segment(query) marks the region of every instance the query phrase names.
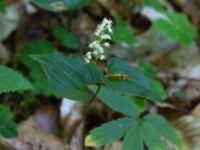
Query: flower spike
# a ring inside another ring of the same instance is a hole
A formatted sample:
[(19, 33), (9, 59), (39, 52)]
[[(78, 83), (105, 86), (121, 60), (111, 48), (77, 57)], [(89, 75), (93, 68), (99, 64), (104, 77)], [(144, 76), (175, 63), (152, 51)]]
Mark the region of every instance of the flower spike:
[(111, 35), (113, 31), (112, 28), (112, 20), (110, 19), (104, 18), (102, 22), (98, 25), (96, 30), (94, 34), (95, 34), (95, 40), (90, 43), (89, 42), (89, 47), (91, 50), (91, 51), (86, 53), (85, 58), (86, 63), (89, 63), (98, 60), (104, 60), (106, 58), (104, 53), (104, 49), (107, 48), (111, 47), (110, 46), (109, 40), (111, 40)]

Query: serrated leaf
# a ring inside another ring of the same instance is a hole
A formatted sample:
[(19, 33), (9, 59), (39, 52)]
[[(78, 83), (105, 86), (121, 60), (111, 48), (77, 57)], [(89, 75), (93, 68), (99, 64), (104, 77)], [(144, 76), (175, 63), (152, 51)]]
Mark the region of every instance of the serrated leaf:
[(98, 95), (98, 96), (103, 103), (105, 104), (113, 110), (121, 113), (125, 115), (130, 116), (134, 118), (138, 117), (139, 113), (133, 102), (128, 99), (127, 97), (123, 96), (114, 90), (110, 88), (102, 87)]
[(144, 146), (143, 141), (142, 132), (140, 128), (138, 129), (136, 126), (130, 129), (129, 130), (125, 137), (122, 145), (121, 150), (144, 150)]
[(5, 137), (8, 138), (10, 138), (18, 136), (17, 128), (17, 124), (12, 120), (5, 120), (4, 118), (0, 118), (1, 123), (0, 128), (0, 134)]
[(57, 24), (55, 25), (54, 25), (53, 29), (53, 33), (56, 39), (60, 41), (65, 47), (73, 49), (78, 49), (79, 47), (79, 42), (77, 38), (73, 33), (68, 31), (61, 26), (62, 25)]
[(9, 92), (17, 91), (22, 90), (27, 90), (32, 89), (32, 85), (21, 75), (15, 71), (5, 66), (0, 66), (0, 93)]
[(84, 60), (77, 58), (72, 58), (66, 57), (60, 54), (46, 54), (42, 55), (36, 55), (32, 56), (33, 59), (40, 63), (44, 70), (47, 76), (50, 83), (54, 89), (54, 90), (57, 95), (85, 102), (89, 100), (91, 96), (91, 94), (86, 93), (85, 89), (88, 85), (92, 85), (101, 82), (103, 75), (102, 73), (95, 65), (91, 64), (86, 64)]
[(128, 76), (128, 79), (117, 79), (115, 78), (107, 80), (106, 83), (107, 86), (112, 88), (124, 94), (146, 98), (154, 102), (161, 101), (161, 99), (159, 95), (154, 87), (148, 79), (137, 70), (133, 67), (124, 62), (123, 61), (116, 58), (112, 58), (108, 63), (108, 73), (111, 74), (124, 74)]
[(155, 128), (156, 128), (157, 132), (166, 139), (177, 146), (179, 146), (181, 149), (182, 144), (181, 144), (182, 142), (177, 133), (176, 132), (176, 131), (165, 119), (160, 116), (156, 115), (149, 115), (144, 118), (144, 120), (145, 120)]
[(17, 127), (16, 123), (12, 120), (12, 113), (8, 107), (4, 105), (0, 105), (0, 123), (1, 121), (0, 126), (0, 134), (5, 137), (7, 138), (16, 137), (18, 135), (17, 131)]
[(88, 136), (87, 136), (85, 140), (86, 146), (100, 146), (112, 143), (112, 142), (117, 140), (124, 136), (129, 128), (134, 125), (135, 121), (135, 119), (129, 118), (120, 118), (122, 119), (115, 120), (104, 124), (99, 127), (96, 128), (92, 130)]

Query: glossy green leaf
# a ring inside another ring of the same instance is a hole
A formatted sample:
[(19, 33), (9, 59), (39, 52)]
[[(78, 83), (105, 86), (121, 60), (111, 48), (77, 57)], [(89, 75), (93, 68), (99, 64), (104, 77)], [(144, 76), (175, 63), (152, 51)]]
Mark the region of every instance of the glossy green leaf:
[(21, 75), (17, 72), (5, 66), (0, 66), (0, 93), (9, 92), (17, 91), (22, 90), (28, 90), (33, 88), (31, 84), (30, 84), (28, 80), (27, 80)]
[(126, 97), (120, 94), (116, 91), (110, 88), (102, 87), (98, 95), (98, 96), (103, 103), (105, 104), (113, 110), (121, 113), (125, 115), (134, 117), (134, 118), (138, 117), (139, 113), (133, 102), (131, 101)]
[(115, 120), (104, 124), (99, 127), (96, 128), (92, 130), (88, 136), (87, 136), (85, 140), (86, 146), (100, 146), (108, 144), (110, 144), (115, 141), (119, 139), (124, 136), (129, 128), (134, 125), (135, 121), (135, 119), (129, 118), (120, 118), (122, 119)]
[(156, 70), (153, 65), (152, 65), (148, 63), (143, 60), (139, 60), (137, 61), (139, 65), (139, 70), (147, 77), (148, 77), (150, 81), (155, 88), (161, 98), (164, 98), (166, 95), (166, 93), (162, 84), (162, 83), (155, 79), (156, 77)]
[(128, 79), (120, 79), (112, 78), (106, 81), (106, 85), (124, 94), (146, 98), (154, 102), (159, 101), (161, 101), (161, 99), (155, 88), (148, 79), (137, 70), (133, 67), (124, 62), (123, 61), (116, 58), (112, 58), (108, 63), (108, 73), (111, 74), (123, 74), (128, 75)]
[(143, 150), (144, 146), (144, 145), (150, 150), (167, 150), (166, 140), (173, 143), (181, 149), (183, 148), (179, 145), (184, 143), (178, 139), (176, 133), (176, 131), (170, 126), (168, 122), (161, 117), (156, 115), (148, 115), (142, 118), (124, 118), (113, 121), (106, 123), (99, 127), (98, 127), (91, 131), (90, 136), (89, 134), (86, 138), (86, 142), (87, 146), (101, 146), (112, 143), (114, 141), (124, 138), (122, 145), (121, 150)]
[(73, 49), (78, 49), (79, 47), (79, 42), (77, 38), (73, 33), (68, 31), (64, 28), (61, 26), (57, 24), (57, 26), (56, 24), (53, 28), (53, 33), (56, 39), (60, 41), (65, 47)]
[(158, 128), (156, 128), (147, 122), (144, 121), (141, 126), (142, 136), (145, 144), (148, 148), (150, 150), (167, 150), (166, 145), (165, 145), (163, 140), (162, 140), (160, 135), (158, 134), (157, 129)]
[(34, 3), (40, 7), (49, 11), (58, 12), (59, 12), (70, 9), (79, 8), (79, 7), (84, 5), (89, 1), (87, 0), (32, 0), (33, 4)]
[(142, 132), (140, 128), (137, 128), (136, 126), (134, 127), (133, 127), (130, 129), (129, 130), (125, 137), (122, 145), (121, 150), (144, 150), (144, 145), (143, 141)]
[(181, 149), (183, 148), (179, 146), (180, 144), (179, 138), (177, 142), (177, 137), (176, 132), (169, 124), (168, 122), (161, 117), (156, 115), (148, 115), (142, 119), (138, 120), (134, 127), (129, 130), (125, 138), (122, 146), (122, 150), (133, 150), (131, 149), (138, 150), (143, 150), (144, 143), (148, 149), (151, 150), (167, 150), (167, 147), (165, 142), (163, 141), (165, 140), (169, 140)]
[(8, 107), (4, 105), (0, 105), (0, 123), (1, 121), (0, 126), (0, 134), (5, 137), (7, 138), (16, 137), (18, 134), (17, 129), (17, 125), (12, 119), (12, 113)]
[(181, 146), (182, 141), (181, 140), (177, 134), (175, 129), (163, 118), (161, 116), (155, 115), (149, 115), (144, 118), (144, 120), (145, 120), (155, 128), (156, 128), (156, 131), (163, 137), (167, 140), (174, 144), (180, 148), (181, 148), (182, 144)]
[(76, 100), (84, 101), (85, 102), (89, 100), (91, 95), (87, 93), (86, 92), (85, 90), (88, 85), (92, 85), (101, 82), (103, 77), (102, 73), (95, 65), (91, 64), (87, 64), (84, 60), (77, 58), (72, 58), (66, 57), (60, 54), (45, 54), (43, 55), (36, 55), (32, 56), (33, 59), (40, 63), (44, 70), (47, 76), (50, 83), (54, 89), (54, 90), (57, 95), (69, 98)]
[(134, 103), (136, 107), (139, 111), (140, 112), (144, 112), (146, 110), (145, 101), (144, 102), (143, 98), (136, 97), (130, 96), (129, 99), (134, 102)]

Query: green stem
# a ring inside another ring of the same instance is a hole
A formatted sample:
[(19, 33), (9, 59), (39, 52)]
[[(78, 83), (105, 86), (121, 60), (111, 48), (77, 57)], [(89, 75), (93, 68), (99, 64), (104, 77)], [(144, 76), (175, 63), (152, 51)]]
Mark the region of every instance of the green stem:
[(101, 88), (101, 85), (99, 85), (98, 88), (93, 96), (89, 102), (84, 105), (83, 112), (83, 122), (82, 135), (82, 139), (83, 137), (82, 142), (82, 150), (85, 150), (86, 147), (85, 144), (86, 131), (87, 127), (87, 119), (88, 109), (90, 105), (96, 98)]

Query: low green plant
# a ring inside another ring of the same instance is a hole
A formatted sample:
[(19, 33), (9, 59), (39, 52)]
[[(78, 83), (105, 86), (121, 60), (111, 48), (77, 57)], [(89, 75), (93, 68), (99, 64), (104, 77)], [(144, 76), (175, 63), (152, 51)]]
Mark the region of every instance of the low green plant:
[(3, 93), (8, 92), (12, 92), (22, 90), (26, 90), (31, 89), (33, 88), (31, 84), (30, 84), (28, 80), (25, 79), (22, 75), (15, 71), (10, 68), (9, 68), (5, 66), (0, 66), (0, 94)]
[(47, 79), (45, 77), (40, 66), (37, 62), (33, 61), (30, 57), (27, 56), (34, 54), (39, 54), (52, 53), (54, 52), (56, 48), (51, 43), (46, 40), (42, 39), (38, 39), (38, 40), (32, 43), (30, 42), (24, 42), (23, 44), (23, 48), (20, 54), (18, 54), (18, 59), (30, 72), (29, 74), (30, 80), (34, 88), (32, 90), (32, 94), (36, 95), (41, 94), (45, 95), (46, 96), (51, 96), (53, 95), (52, 88), (49, 84)]
[(61, 97), (65, 97), (82, 102), (84, 107), (83, 118), (83, 134), (85, 137), (85, 131), (87, 123), (87, 114), (88, 108), (93, 101), (97, 98), (114, 111), (124, 114), (124, 117), (104, 124), (92, 130), (83, 141), (82, 147), (84, 150), (88, 146), (101, 146), (112, 143), (117, 140), (123, 139), (122, 150), (143, 150), (145, 146), (150, 150), (163, 150), (167, 149), (165, 142), (170, 142), (181, 148), (181, 141), (175, 130), (165, 119), (158, 115), (153, 114), (141, 115), (133, 100), (129, 99), (130, 95), (134, 100), (134, 97), (139, 97), (154, 103), (162, 103), (162, 99), (159, 93), (150, 79), (139, 72), (136, 68), (117, 58), (111, 58), (107, 63), (107, 71), (104, 75), (98, 64), (101, 60), (106, 60), (106, 56), (104, 50), (110, 46), (109, 41), (111, 40), (112, 28), (112, 20), (104, 19), (102, 23), (97, 28), (95, 34), (94, 41), (89, 44), (90, 51), (86, 53), (86, 55), (84, 59), (77, 56), (71, 56), (67, 57), (61, 54), (52, 54), (32, 55), (31, 58), (40, 63), (49, 81), (53, 88), (55, 93)]
[(17, 124), (13, 121), (13, 116), (11, 111), (10, 108), (5, 105), (1, 105), (0, 103), (0, 119), (1, 123), (0, 128), (0, 134), (5, 137), (8, 138), (10, 138), (18, 136), (17, 128)]
[[(24, 77), (15, 71), (5, 66), (0, 66), (0, 93), (18, 91), (32, 89), (33, 94), (43, 94), (47, 96), (53, 95), (59, 97), (66, 97), (80, 102), (84, 105), (83, 120), (83, 133), (84, 139), (82, 143), (83, 150), (90, 146), (103, 146), (118, 140), (123, 140), (121, 150), (142, 150), (146, 147), (150, 150), (167, 150), (166, 142), (170, 142), (175, 145), (180, 149), (184, 149), (182, 142), (175, 129), (171, 126), (169, 122), (159, 115), (146, 113), (144, 115), (144, 101), (148, 100), (152, 104), (162, 103), (165, 93), (161, 84), (155, 80), (155, 76), (156, 72), (152, 66), (142, 61), (138, 61), (140, 71), (126, 62), (117, 58), (106, 59), (105, 49), (111, 47), (109, 42), (112, 37), (114, 42), (126, 42), (129, 46), (133, 46), (135, 42), (137, 42), (136, 38), (133, 34), (132, 28), (128, 26), (124, 27), (125, 23), (119, 16), (115, 20), (115, 26), (113, 31), (111, 20), (106, 19), (98, 26), (94, 37), (94, 41), (89, 44), (89, 49), (84, 58), (77, 56), (69, 56), (67, 57), (62, 54), (54, 53), (55, 47), (49, 42), (45, 40), (39, 40), (33, 44), (28, 42), (24, 44), (24, 50), (20, 53), (19, 60), (23, 64), (30, 70), (30, 78), (34, 88)], [(172, 40), (176, 40), (185, 46), (191, 44), (194, 40), (196, 36), (196, 32), (186, 16), (182, 14), (169, 11), (162, 6), (162, 0), (145, 0), (140, 3), (141, 7), (148, 8), (152, 12), (156, 12), (157, 18), (148, 18), (156, 29), (162, 33), (166, 37)], [(87, 135), (85, 131), (87, 127), (87, 114), (90, 104), (97, 98), (103, 103), (114, 111), (121, 113), (124, 117), (105, 123), (94, 129)], [(33, 3), (47, 10), (55, 12), (59, 12), (64, 10), (78, 8), (86, 4), (88, 0), (32, 0)], [(10, 137), (17, 136), (16, 123), (14, 123), (10, 109), (4, 105), (0, 105), (0, 134), (6, 137)], [(64, 47), (76, 50), (79, 48), (78, 41), (73, 33), (56, 24), (53, 28), (53, 35), (55, 39), (62, 43)], [(104, 74), (99, 64), (101, 60), (107, 63), (106, 70)], [(33, 61), (37, 61), (42, 67), (49, 81), (48, 82), (40, 71), (40, 65)], [(5, 11), (5, 0), (0, 3), (0, 11)], [(22, 105), (25, 105), (30, 102), (25, 101)], [(26, 56), (31, 54), (31, 58)], [(178, 95), (183, 97), (183, 93)]]
[[(9, 68), (5, 66), (0, 66), (0, 94), (3, 93), (25, 90), (28, 90), (33, 88), (31, 84), (20, 74), (12, 69)], [(0, 130), (0, 134), (5, 137), (8, 138), (14, 137), (18, 135), (17, 130), (17, 125), (13, 120), (13, 116), (11, 111), (9, 107), (5, 105), (0, 104), (0, 123), (1, 121)]]
[(55, 24), (53, 27), (53, 34), (56, 39), (60, 42), (67, 48), (73, 49), (76, 50), (79, 48), (79, 42), (77, 38), (76, 37), (73, 32), (68, 32), (70, 31), (65, 30), (65, 28), (58, 24)]
[(158, 1), (152, 0), (144, 0), (144, 6), (141, 12), (144, 16), (145, 16), (152, 22), (153, 26), (167, 38), (178, 42), (183, 46), (187, 46), (194, 42), (194, 39), (197, 38), (197, 34), (195, 29), (193, 25), (190, 22), (186, 14), (181, 13), (177, 12), (170, 11), (165, 9), (163, 5), (164, 0), (156, 0)]
[(135, 44), (137, 40), (133, 33), (134, 32), (132, 28), (127, 26), (128, 27), (124, 27), (125, 25), (125, 24), (122, 18), (118, 16), (118, 17), (115, 18), (115, 24), (116, 24), (113, 30), (113, 34), (112, 37), (113, 41), (117, 43), (119, 42), (123, 42), (127, 43), (130, 47), (134, 45)]

